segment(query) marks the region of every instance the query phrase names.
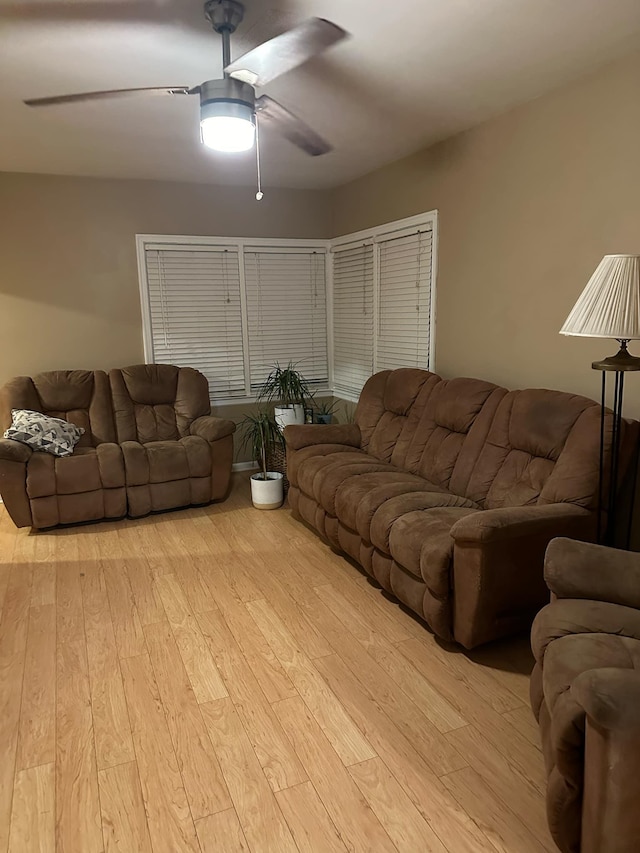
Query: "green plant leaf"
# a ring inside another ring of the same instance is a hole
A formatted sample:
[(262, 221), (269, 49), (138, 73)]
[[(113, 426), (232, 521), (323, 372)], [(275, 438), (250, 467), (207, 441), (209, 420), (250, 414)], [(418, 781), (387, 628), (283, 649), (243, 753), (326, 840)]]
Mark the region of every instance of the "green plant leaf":
[(287, 407), (298, 404), (302, 405), (312, 397), (308, 382), (304, 377), (301, 372), (296, 369), (296, 363), (290, 361), (285, 368), (276, 363), (265, 380), (258, 392), (258, 399), (267, 401)]
[(280, 429), (271, 414), (260, 408), (256, 413), (246, 414), (240, 424), (240, 430), (242, 435), (241, 446), (243, 450), (249, 449), (253, 459), (257, 461), (264, 479), (266, 479), (267, 468), (266, 461), (269, 448), (277, 446), (284, 447), (284, 438)]

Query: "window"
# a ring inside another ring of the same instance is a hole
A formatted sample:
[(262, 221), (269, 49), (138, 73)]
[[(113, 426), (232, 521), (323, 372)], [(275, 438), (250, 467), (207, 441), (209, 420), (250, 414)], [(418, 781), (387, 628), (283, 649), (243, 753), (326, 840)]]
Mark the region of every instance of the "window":
[(366, 380), (377, 370), (410, 367), (433, 368), (434, 278), (437, 214), (433, 212), (330, 241), (270, 240), (192, 237), (138, 236), (137, 243), (146, 361), (192, 366), (202, 371), (209, 380), (212, 398), (216, 403), (253, 399), (274, 363), (295, 362), (314, 390), (331, 390), (339, 397), (356, 401)]
[(148, 245), (145, 249), (151, 348), (147, 355), (147, 361), (197, 367), (208, 377), (212, 397), (244, 396), (245, 382), (239, 260), (238, 250), (221, 247), (180, 247)]
[(435, 260), (434, 236), (437, 220), (434, 212), (333, 240), (333, 387), (336, 395), (356, 400), (367, 378), (377, 371), (402, 367), (432, 368), (433, 338), (432, 332), (434, 312), (433, 273)]
[(263, 241), (219, 240), (204, 238), (138, 236), (138, 251), (146, 361), (196, 367), (208, 378), (212, 398), (217, 402), (254, 397), (274, 363), (296, 362), (313, 389), (328, 389), (326, 245), (325, 241)]
[(432, 246), (432, 234), (430, 229), (415, 232), (402, 236), (391, 236), (378, 242), (377, 247), (379, 253), (378, 270), (378, 324), (376, 370), (404, 367), (428, 367), (430, 352), (431, 268)]
[(373, 276), (373, 245), (362, 244), (354, 246), (347, 246), (335, 252), (333, 263), (333, 356), (334, 362), (333, 387), (336, 394), (346, 393), (350, 395), (358, 392), (374, 371)]
[(244, 260), (249, 338), (249, 356), (252, 394), (258, 391), (276, 361), (283, 365), (291, 361), (297, 364), (312, 387), (328, 386), (326, 285), (325, 251), (282, 251), (278, 249), (259, 249), (245, 248)]

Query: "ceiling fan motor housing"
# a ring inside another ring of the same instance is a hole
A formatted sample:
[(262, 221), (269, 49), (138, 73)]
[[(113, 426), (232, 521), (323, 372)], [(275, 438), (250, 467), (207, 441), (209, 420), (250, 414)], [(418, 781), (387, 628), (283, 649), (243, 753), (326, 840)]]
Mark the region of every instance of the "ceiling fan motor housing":
[(220, 105), (224, 104), (224, 114), (228, 116), (235, 116), (239, 118), (254, 120), (255, 108), (255, 91), (252, 86), (244, 82), (231, 78), (223, 78), (225, 79), (205, 81), (199, 88), (201, 112), (201, 120), (220, 114)]
[(233, 115), (233, 106), (237, 105), (240, 109), (238, 115), (245, 119), (247, 106), (253, 114), (256, 108), (256, 96), (255, 89), (247, 83), (243, 83), (242, 80), (235, 80), (231, 77), (226, 77), (222, 80), (207, 80), (199, 86), (200, 92), (200, 111), (203, 118), (217, 114), (216, 104), (228, 104), (225, 108), (225, 115)]

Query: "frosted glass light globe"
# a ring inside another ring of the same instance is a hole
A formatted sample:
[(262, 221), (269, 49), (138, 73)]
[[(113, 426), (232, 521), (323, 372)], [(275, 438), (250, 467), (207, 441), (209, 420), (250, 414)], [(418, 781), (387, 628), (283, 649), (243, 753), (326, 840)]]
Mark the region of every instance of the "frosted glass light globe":
[(229, 153), (247, 151), (253, 147), (255, 138), (255, 126), (251, 120), (234, 116), (217, 115), (204, 118), (201, 122), (202, 143), (215, 150)]

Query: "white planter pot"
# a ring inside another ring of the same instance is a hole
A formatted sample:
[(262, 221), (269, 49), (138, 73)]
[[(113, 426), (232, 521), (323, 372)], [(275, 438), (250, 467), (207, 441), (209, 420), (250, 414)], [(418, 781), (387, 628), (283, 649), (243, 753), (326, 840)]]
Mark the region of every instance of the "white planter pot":
[(258, 509), (267, 510), (279, 508), (282, 505), (284, 497), (283, 482), (283, 474), (276, 472), (267, 472), (267, 480), (261, 479), (262, 474), (253, 474), (251, 477), (251, 494), (253, 506)]
[(274, 412), (275, 420), (280, 429), (284, 429), (289, 424), (304, 424), (304, 406), (297, 404), (296, 405), (284, 407), (280, 406), (275, 407)]

